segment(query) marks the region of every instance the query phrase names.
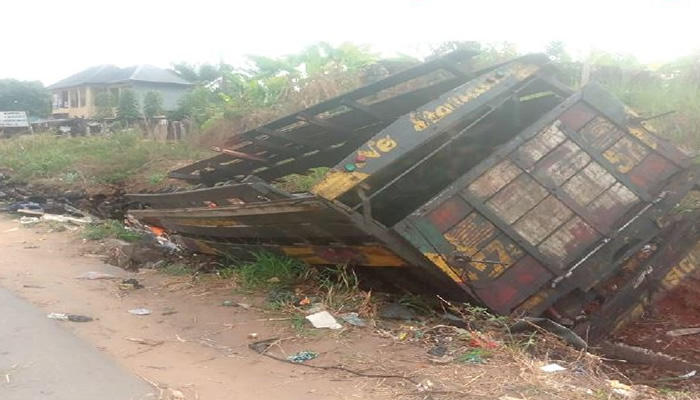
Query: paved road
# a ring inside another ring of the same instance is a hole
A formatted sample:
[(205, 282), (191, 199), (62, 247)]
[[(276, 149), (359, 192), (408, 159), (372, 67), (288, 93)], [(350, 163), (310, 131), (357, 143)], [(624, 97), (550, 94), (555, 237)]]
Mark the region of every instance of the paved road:
[(40, 310), (0, 287), (0, 400), (133, 400), (148, 399), (153, 389), (140, 379), (131, 375), (97, 350), (73, 335), (70, 331), (60, 325), (73, 323), (50, 320)]

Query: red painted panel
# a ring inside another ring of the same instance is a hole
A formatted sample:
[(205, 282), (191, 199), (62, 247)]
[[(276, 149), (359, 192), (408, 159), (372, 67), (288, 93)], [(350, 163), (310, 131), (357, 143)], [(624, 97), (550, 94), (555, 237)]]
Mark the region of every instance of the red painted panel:
[(445, 202), (433, 211), (429, 213), (428, 217), (433, 224), (437, 227), (440, 232), (444, 232), (448, 230), (467, 215), (472, 209), (460, 196), (454, 196)]
[(647, 157), (632, 170), (629, 175), (631, 181), (636, 185), (649, 190), (655, 188), (664, 180), (679, 170), (676, 167), (663, 157), (655, 153), (652, 153)]
[(484, 302), (487, 307), (499, 313), (508, 314), (512, 309), (538, 290), (544, 284), (554, 276), (538, 262), (530, 256), (525, 256), (514, 265), (507, 269), (499, 278), (484, 286), (478, 285), (475, 291), (480, 299)]
[(570, 108), (563, 114), (560, 116), (559, 120), (568, 128), (574, 131), (577, 131), (596, 116), (595, 111), (581, 102), (579, 102)]

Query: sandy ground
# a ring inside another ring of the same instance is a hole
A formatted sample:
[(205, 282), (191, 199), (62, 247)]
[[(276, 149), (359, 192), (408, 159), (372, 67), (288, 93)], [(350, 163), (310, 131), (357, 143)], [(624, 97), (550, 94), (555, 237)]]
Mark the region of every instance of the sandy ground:
[[(261, 356), (248, 348), (250, 334), (255, 333), (259, 339), (276, 337), (285, 339), (277, 350), (285, 354), (308, 349), (320, 353), (317, 364), (335, 365), (350, 362), (366, 371), (381, 373), (388, 367), (381, 362), (382, 354), (391, 353), (394, 357), (403, 350), (415, 356), (412, 346), (396, 346), (392, 341), (370, 336), (354, 340), (364, 332), (311, 332), (297, 336), (290, 332), (290, 321), (286, 317), (252, 309), (225, 307), (221, 305), (225, 299), (254, 304), (256, 300), (233, 294), (231, 287), (218, 283), (190, 285), (182, 278), (171, 278), (151, 271), (135, 274), (107, 265), (93, 255), (81, 255), (83, 245), (73, 232), (45, 233), (46, 227), (19, 228), (18, 222), (2, 217), (0, 223), (0, 285), (38, 307), (46, 314), (53, 312), (79, 314), (94, 317), (95, 321), (84, 323), (54, 321), (115, 360), (127, 369), (164, 389), (169, 388), (182, 392), (188, 399), (318, 399), (387, 398), (393, 396), (396, 388), (410, 383), (387, 380), (350, 377), (346, 373), (298, 367)], [(87, 271), (100, 271), (123, 277), (135, 277), (147, 286), (144, 290), (121, 291), (116, 280), (81, 280), (74, 278)], [(149, 316), (133, 316), (127, 311), (141, 306), (153, 310)], [(419, 370), (421, 365), (409, 361), (409, 368)], [(138, 343), (144, 338), (149, 344)]]

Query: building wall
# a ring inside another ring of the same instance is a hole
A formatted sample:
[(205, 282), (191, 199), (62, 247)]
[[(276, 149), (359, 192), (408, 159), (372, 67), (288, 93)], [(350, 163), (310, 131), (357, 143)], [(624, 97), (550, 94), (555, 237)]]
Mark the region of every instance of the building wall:
[[(71, 118), (83, 117), (84, 118), (89, 118), (93, 116), (95, 112), (94, 107), (94, 97), (91, 88), (87, 87), (73, 87), (75, 88), (59, 89), (51, 91), (52, 95), (52, 114), (65, 114)], [(64, 100), (64, 94), (67, 94), (67, 100)]]
[(162, 85), (134, 82), (133, 84), (133, 88), (138, 98), (141, 105), (143, 105), (143, 99), (148, 92), (160, 92), (163, 100), (163, 108), (167, 111), (171, 111), (175, 110), (179, 107), (179, 103), (183, 96), (189, 91), (189, 87), (180, 85)]
[[(128, 85), (121, 85), (97, 87), (80, 87), (52, 90), (52, 114), (57, 115), (66, 115), (70, 118), (94, 118), (97, 112), (95, 104), (95, 98), (100, 91), (108, 90), (115, 94), (119, 93), (122, 90), (130, 88), (134, 91), (142, 107), (145, 94), (152, 91), (161, 93), (163, 100), (163, 106), (166, 111), (172, 111), (178, 108), (180, 100), (189, 89), (188, 87), (179, 85), (163, 85), (135, 82)], [(68, 93), (67, 100), (64, 101), (64, 92)]]

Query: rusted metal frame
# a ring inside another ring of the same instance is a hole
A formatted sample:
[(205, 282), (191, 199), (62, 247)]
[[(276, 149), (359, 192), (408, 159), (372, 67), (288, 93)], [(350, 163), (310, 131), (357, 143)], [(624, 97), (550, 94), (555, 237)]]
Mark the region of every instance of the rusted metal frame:
[(566, 96), (570, 96), (576, 92), (570, 88), (559, 81), (554, 77), (550, 71), (541, 70), (533, 74), (540, 79), (546, 82), (550, 85), (556, 90), (560, 92), (560, 94)]
[(185, 203), (207, 201), (216, 202), (223, 199), (234, 198), (239, 198), (244, 201), (250, 202), (251, 196), (260, 196), (271, 197), (271, 199), (279, 199), (288, 197), (281, 194), (281, 192), (275, 191), (259, 183), (241, 183), (241, 184), (218, 186), (211, 188), (200, 189), (185, 191), (167, 193), (151, 194), (126, 194), (131, 201), (146, 203)]
[(213, 151), (228, 155), (234, 158), (239, 158), (251, 161), (254, 161), (263, 163), (267, 163), (268, 160), (258, 157), (254, 155), (233, 150), (216, 146), (210, 147)]
[[(585, 166), (563, 182), (561, 186), (557, 186), (549, 179), (540, 177), (535, 174), (528, 171), (524, 162), (516, 157), (510, 157), (510, 160), (524, 171), (524, 173), (542, 186), (553, 196), (559, 200), (569, 208), (603, 236), (605, 236), (610, 233), (610, 229), (603, 226), (596, 216), (585, 207), (580, 205), (570, 196), (563, 190), (563, 186), (580, 171), (586, 168), (590, 163)], [(557, 231), (557, 228), (544, 238), (542, 242), (546, 241), (549, 237)], [(565, 141), (546, 153), (549, 154), (564, 143)], [(569, 222), (568, 218), (560, 227)], [(605, 189), (606, 191), (615, 184), (614, 183)], [(543, 158), (548, 156), (544, 154)]]
[[(511, 97), (526, 88), (535, 81), (531, 79), (524, 82), (518, 81), (501, 88), (502, 93), (494, 94), (490, 92), (492, 96), (483, 95), (479, 101), (475, 100), (468, 104), (472, 107), (465, 110), (459, 110), (464, 112), (463, 119), (487, 105), (488, 109), (480, 115), (466, 127), (456, 134), (452, 136), (446, 141), (435, 149), (405, 170), (368, 196), (371, 199), (378, 195), (398, 181), (410, 173), (419, 166), (459, 138), (460, 138), (472, 128), (513, 98)], [(514, 92), (508, 92), (508, 89), (519, 86)], [(363, 205), (359, 204), (351, 209), (356, 210)], [(487, 104), (495, 100), (499, 100), (497, 104)], [(435, 138), (441, 133), (434, 134)], [(454, 123), (459, 123), (460, 119)], [(448, 126), (445, 130), (449, 130)]]
[[(384, 227), (374, 220), (369, 221), (361, 214), (351, 210), (346, 206), (339, 202), (332, 202), (324, 200), (330, 207), (348, 216), (349, 220), (354, 223), (356, 227), (368, 233), (368, 235), (377, 238), (380, 243), (391, 249), (399, 257), (406, 261), (408, 265), (416, 266), (423, 270), (434, 280), (438, 288), (442, 288), (457, 295), (464, 292), (457, 283), (448, 278), (444, 273), (440, 272), (434, 264), (425, 258), (426, 257), (410, 244), (397, 233)], [(447, 288), (453, 288), (451, 291)]]
[(581, 100), (581, 93), (577, 92), (548, 112), (518, 135), (492, 153), (489, 157), (473, 168), (456, 180), (451, 185), (436, 196), (422, 207), (414, 214), (418, 217), (426, 214), (434, 209), (457, 193), (461, 191), (491, 168), (501, 162), (524, 143), (535, 136), (552, 123), (567, 109), (576, 103)]
[(303, 155), (305, 153), (292, 147), (276, 144), (272, 140), (266, 139), (253, 138), (249, 140), (255, 145), (263, 148), (284, 157), (291, 158), (295, 158)]
[[(442, 57), (396, 73), (388, 77), (361, 87), (305, 109), (304, 112), (311, 115), (317, 115), (341, 106), (343, 99), (358, 100), (416, 78), (427, 75), (443, 68)], [(295, 113), (264, 125), (267, 128), (274, 130), (297, 122), (297, 114)], [(453, 57), (456, 55), (461, 55), (460, 59), (469, 60), (479, 52), (460, 51), (461, 54), (453, 53), (449, 54), (443, 57)], [(486, 70), (490, 70), (492, 67), (469, 73), (469, 77), (474, 76)], [(462, 80), (453, 78), (456, 87)]]
[(568, 138), (574, 142), (580, 147), (585, 150), (590, 157), (604, 167), (607, 171), (609, 173), (626, 186), (641, 199), (646, 202), (652, 201), (652, 196), (647, 191), (635, 184), (624, 174), (619, 172), (617, 168), (604, 157), (603, 157), (602, 153), (591, 146), (576, 132), (564, 126), (559, 127), (565, 133)]
[(370, 106), (365, 105), (353, 100), (345, 99), (342, 102), (343, 105), (371, 116), (381, 122), (390, 121), (396, 118), (388, 115), (384, 115)]
[[(653, 134), (647, 131), (640, 123), (636, 123), (640, 128), (645, 130), (646, 133), (656, 140), (659, 145), (654, 148), (645, 143), (634, 135), (629, 134), (629, 123), (631, 122), (627, 115), (624, 104), (618, 99), (608, 93), (597, 84), (590, 84), (584, 91), (584, 101), (593, 108), (602, 114), (610, 120), (620, 129), (628, 135), (625, 137), (632, 137), (634, 141), (642, 145), (651, 152), (655, 152), (659, 154), (672, 164), (679, 168), (685, 168), (689, 164), (678, 163), (675, 156), (669, 152), (664, 144)], [(599, 97), (594, 97), (590, 95), (585, 95), (596, 91)], [(607, 105), (601, 101), (600, 95), (604, 95)], [(619, 114), (625, 114), (624, 118)], [(611, 108), (616, 108), (615, 112)]]
[(168, 177), (174, 179), (197, 181), (201, 178), (197, 175), (193, 175), (189, 173), (185, 173), (177, 172), (173, 171), (168, 173)]
[(259, 126), (261, 127), (255, 128), (255, 131), (260, 133), (286, 141), (292, 143), (296, 145), (309, 147), (313, 149), (313, 145), (307, 141), (297, 138), (292, 135), (286, 134), (285, 132), (271, 129), (264, 126)]
[(170, 174), (187, 174), (192, 175), (190, 174), (204, 168), (211, 167), (212, 164), (216, 164), (222, 161), (229, 161), (233, 158), (225, 154), (220, 154), (213, 157), (204, 160), (198, 161), (187, 166), (178, 169), (171, 172)]
[(345, 134), (352, 134), (353, 130), (335, 123), (327, 119), (320, 118), (316, 116), (311, 115), (305, 112), (297, 113), (297, 118), (302, 121), (319, 126), (328, 130), (332, 132), (337, 132)]
[[(661, 193), (672, 193), (657, 197), (656, 201), (648, 204), (614, 233), (585, 255), (565, 274), (558, 277), (552, 282), (552, 286), (558, 290), (549, 296), (543, 303), (531, 310), (534, 314), (543, 312), (563, 296), (575, 289), (580, 288), (586, 291), (590, 290), (595, 284), (608, 277), (619, 268), (620, 264), (633, 255), (662, 231), (657, 222), (657, 218), (673, 209), (679, 200), (697, 183), (698, 177), (694, 177), (688, 170), (684, 175), (677, 175), (675, 180), (684, 180), (679, 183), (673, 181), (672, 185), (681, 185), (673, 191), (667, 191), (669, 184)], [(637, 244), (627, 249), (625, 253), (619, 256), (611, 266), (609, 259), (632, 240), (638, 240)]]
[[(307, 147), (315, 151), (327, 152), (333, 150), (324, 145), (320, 149), (317, 143), (312, 143), (306, 140), (300, 139), (294, 136), (295, 130), (285, 131), (271, 129), (269, 125), (274, 123), (259, 127), (253, 130), (240, 135), (241, 139), (248, 140), (252, 132), (273, 136), (296, 144), (303, 147)], [(183, 173), (192, 172), (196, 172), (206, 167), (219, 168), (219, 160), (225, 161), (229, 161), (233, 158), (229, 157), (221, 159), (223, 155), (219, 155), (214, 157), (196, 162), (187, 166), (171, 172), (171, 177), (175, 178), (191, 180), (199, 180), (199, 176), (191, 174), (185, 175)], [(409, 98), (413, 96), (417, 93), (429, 92), (437, 87), (441, 87), (438, 93), (443, 93), (452, 89), (458, 85), (458, 82), (450, 85), (446, 85), (447, 80), (428, 87), (415, 90), (410, 92), (402, 93), (398, 95), (381, 101), (381, 104), (390, 104), (396, 100), (402, 98)], [(247, 174), (245, 171), (241, 172), (231, 170), (231, 177), (240, 175)], [(287, 119), (294, 118), (287, 125), (298, 121), (294, 115), (286, 117)], [(391, 121), (399, 117), (392, 117), (391, 119), (381, 123), (386, 125)], [(297, 160), (302, 160), (307, 157), (311, 150)], [(471, 76), (477, 76), (479, 73), (475, 73)], [(360, 132), (363, 128), (355, 132)], [(373, 109), (378, 107), (372, 106)], [(274, 166), (268, 169), (275, 168)]]
[(446, 70), (452, 74), (456, 77), (464, 79), (467, 78), (467, 74), (458, 67), (452, 60), (445, 58), (441, 58), (440, 61), (441, 66), (442, 64), (442, 69)]
[(317, 199), (312, 197), (300, 199), (293, 198), (271, 202), (247, 204), (236, 206), (229, 206), (214, 208), (189, 208), (158, 210), (132, 210), (133, 215), (143, 217), (157, 217), (161, 218), (174, 217), (197, 218), (228, 217), (232, 217), (254, 215), (267, 215), (277, 213), (288, 213), (304, 211), (311, 211), (323, 208), (323, 204)]
[[(660, 284), (668, 272), (684, 258), (697, 242), (700, 237), (697, 230), (697, 213), (692, 216), (686, 218), (660, 234), (664, 237), (661, 245), (652, 256), (640, 265), (634, 278), (628, 280), (624, 287), (603, 304), (602, 309), (591, 317), (591, 337), (595, 338), (609, 333), (624, 312), (640, 301), (640, 291), (650, 291), (648, 300), (664, 290)], [(615, 319), (609, 317), (614, 315)]]
[[(410, 220), (404, 220), (392, 227), (392, 230), (402, 236), (402, 240), (408, 240), (404, 237), (409, 236), (424, 243), (422, 244), (435, 250), (435, 254), (442, 259), (445, 265), (457, 276), (461, 279), (461, 282), (453, 282), (458, 286), (473, 299), (475, 299), (485, 305), (485, 303), (479, 297), (470, 281), (464, 279), (465, 272), (450, 264), (444, 254), (436, 249), (434, 243), (428, 238), (424, 232), (420, 229)], [(431, 271), (435, 271), (436, 267), (430, 261), (428, 267)], [(412, 247), (415, 249), (420, 248), (420, 246), (412, 242)], [(412, 231), (419, 236), (418, 238), (413, 234), (409, 233)]]
[(536, 247), (532, 245), (526, 240), (510, 225), (504, 222), (500, 217), (477, 198), (467, 193), (462, 192), (460, 195), (464, 200), (478, 212), (483, 215), (486, 219), (504, 233), (508, 238), (514, 242), (556, 276), (560, 274), (563, 270), (563, 265), (556, 265)]

